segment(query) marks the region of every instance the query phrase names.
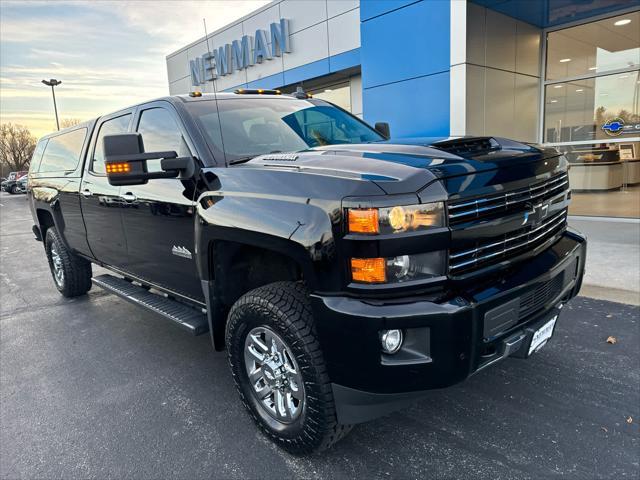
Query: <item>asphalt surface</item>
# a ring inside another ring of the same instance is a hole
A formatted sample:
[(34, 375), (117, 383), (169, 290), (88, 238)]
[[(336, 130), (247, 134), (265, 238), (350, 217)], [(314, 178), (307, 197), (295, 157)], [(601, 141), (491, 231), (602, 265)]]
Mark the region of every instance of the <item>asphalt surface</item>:
[[(237, 399), (224, 355), (213, 353), (207, 336), (191, 337), (163, 319), (94, 288), (86, 297), (70, 300), (62, 298), (54, 288), (42, 248), (30, 232), (31, 221), (25, 196), (0, 195), (0, 477), (5, 478), (438, 478), (639, 478), (640, 368), (639, 308), (580, 297), (565, 307), (552, 341), (530, 360), (509, 359), (453, 388), (435, 391), (411, 407), (374, 422), (357, 426), (350, 435), (329, 451), (302, 459), (284, 453), (259, 433)], [(607, 343), (608, 336), (615, 336), (618, 343)]]

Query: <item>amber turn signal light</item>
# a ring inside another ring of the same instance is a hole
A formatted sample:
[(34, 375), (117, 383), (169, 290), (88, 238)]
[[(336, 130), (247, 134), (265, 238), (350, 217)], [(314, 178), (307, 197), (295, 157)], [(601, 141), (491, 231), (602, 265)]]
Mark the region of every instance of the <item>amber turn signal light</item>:
[(351, 258), (351, 272), (353, 281), (364, 283), (382, 283), (386, 282), (386, 263), (384, 258)]
[(375, 234), (379, 233), (378, 209), (348, 209), (348, 231), (351, 233), (356, 233)]
[(112, 162), (106, 164), (106, 174), (123, 173), (129, 173), (131, 170), (131, 165), (127, 162)]

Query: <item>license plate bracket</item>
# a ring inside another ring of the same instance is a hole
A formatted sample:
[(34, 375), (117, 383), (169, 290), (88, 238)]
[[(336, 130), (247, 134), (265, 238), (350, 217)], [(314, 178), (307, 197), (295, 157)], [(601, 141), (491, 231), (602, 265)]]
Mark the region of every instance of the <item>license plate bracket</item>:
[(523, 333), (526, 335), (522, 347), (509, 356), (517, 358), (528, 358), (535, 353), (544, 347), (544, 346), (554, 334), (556, 325), (560, 314), (561, 308), (557, 306), (547, 313), (544, 317), (525, 329)]
[(552, 336), (554, 332), (556, 323), (559, 315), (555, 314), (551, 319), (546, 322), (539, 328), (535, 331), (531, 337), (527, 351), (527, 357), (540, 350), (548, 341)]

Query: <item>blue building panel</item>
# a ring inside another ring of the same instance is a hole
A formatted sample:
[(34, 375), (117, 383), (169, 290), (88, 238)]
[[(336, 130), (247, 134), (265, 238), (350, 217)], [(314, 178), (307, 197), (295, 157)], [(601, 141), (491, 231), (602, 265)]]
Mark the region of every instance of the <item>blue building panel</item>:
[(343, 70), (350, 68), (359, 66), (361, 63), (360, 49), (359, 48), (348, 51), (329, 57), (329, 69), (331, 73)]
[(450, 0), (423, 0), (392, 11), (384, 15), (363, 21), (361, 25), (361, 51), (363, 88), (370, 88), (390, 83), (447, 71), (450, 65)]
[(419, 1), (421, 0), (360, 0), (360, 10), (361, 22), (393, 11)]
[(329, 74), (330, 73), (329, 64), (329, 58), (325, 58), (323, 59), (284, 71), (284, 81), (283, 85), (288, 85), (297, 83), (317, 77)]
[(567, 23), (585, 20), (598, 15), (614, 14), (620, 10), (640, 7), (640, 0), (520, 0), (471, 0), (477, 4), (542, 28), (562, 25)]
[(410, 137), (449, 136), (450, 128), (450, 115), (449, 90), (450, 74), (446, 72), (407, 80), (364, 90), (363, 94), (364, 120), (372, 124), (383, 120), (390, 124), (392, 137), (397, 138)]
[(284, 83), (284, 74), (281, 72), (276, 74), (265, 77), (248, 83), (246, 88), (255, 89), (259, 88), (268, 89), (273, 89), (281, 87)]

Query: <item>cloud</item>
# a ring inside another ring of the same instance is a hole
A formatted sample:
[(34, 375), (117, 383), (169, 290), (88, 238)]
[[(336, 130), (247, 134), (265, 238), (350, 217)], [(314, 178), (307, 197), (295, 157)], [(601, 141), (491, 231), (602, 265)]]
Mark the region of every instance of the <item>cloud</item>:
[(34, 58), (51, 57), (67, 59), (76, 59), (86, 57), (86, 54), (78, 52), (76, 53), (51, 50), (36, 48), (31, 48), (31, 53), (26, 58)]
[(51, 91), (40, 83), (43, 78), (56, 78), (64, 82), (55, 90), (62, 119), (72, 117), (86, 119), (169, 93), (165, 59), (167, 55), (204, 35), (202, 18), (206, 17), (210, 33), (266, 4), (269, 0), (182, 1), (96, 1), (16, 2), (1, 0), (3, 5), (0, 20), (0, 115), (3, 121), (19, 121), (40, 134), (51, 130)]
[[(270, 0), (226, 0), (211, 1), (199, 0), (197, 1), (131, 1), (126, 3), (127, 7), (119, 10), (118, 15), (122, 17), (129, 27), (136, 28), (157, 39), (169, 50), (164, 51), (164, 56), (173, 51), (204, 36), (203, 18), (206, 18), (209, 33), (218, 29), (267, 4)], [(106, 2), (96, 2), (93, 8), (113, 8)]]

